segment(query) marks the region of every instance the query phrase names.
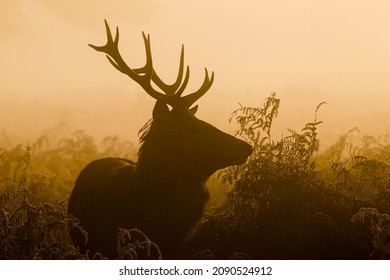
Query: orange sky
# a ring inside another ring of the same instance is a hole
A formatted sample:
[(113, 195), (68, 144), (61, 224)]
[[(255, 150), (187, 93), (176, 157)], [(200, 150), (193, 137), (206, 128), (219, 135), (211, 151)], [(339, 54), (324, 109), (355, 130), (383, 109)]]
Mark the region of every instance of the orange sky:
[(141, 30), (151, 34), (153, 56), (156, 68), (161, 77), (171, 82), (176, 76), (181, 43), (185, 43), (186, 61), (191, 67), (189, 91), (198, 87), (203, 80), (204, 66), (216, 73), (213, 87), (199, 102), (198, 117), (207, 121), (228, 132), (234, 131), (234, 126), (228, 124), (230, 113), (239, 103), (255, 107), (274, 90), (281, 99), (281, 109), (273, 133), (278, 136), (288, 128), (300, 129), (313, 118), (315, 107), (324, 100), (329, 104), (321, 108), (319, 118), (324, 121), (319, 134), (325, 148), (352, 127), (358, 126), (363, 133), (378, 134), (388, 129), (390, 93), (390, 1), (367, 1), (355, 0), (333, 1), (275, 0), (271, 1), (255, 0), (232, 1), (220, 0), (207, 1), (153, 0), (140, 1), (132, 0), (107, 1), (81, 0), (3, 0), (0, 15), (0, 130), (6, 130), (9, 135), (20, 142), (31, 141), (61, 123), (67, 123), (68, 130), (84, 129), (87, 133), (97, 137), (116, 134), (136, 142), (138, 129), (150, 118), (154, 101), (141, 90), (139, 86), (113, 68), (102, 55), (87, 47), (88, 42), (99, 45), (105, 43), (104, 17), (114, 28), (117, 24), (121, 30), (120, 50), (130, 66), (139, 67), (145, 62)]

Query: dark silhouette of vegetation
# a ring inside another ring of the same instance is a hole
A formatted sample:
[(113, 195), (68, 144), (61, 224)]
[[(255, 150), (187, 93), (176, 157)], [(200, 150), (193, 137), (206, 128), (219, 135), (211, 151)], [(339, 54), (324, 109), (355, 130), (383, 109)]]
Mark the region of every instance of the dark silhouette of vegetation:
[[(205, 94), (212, 84), (214, 75), (209, 78), (207, 70), (203, 84), (197, 92), (182, 96), (189, 79), (189, 66), (183, 79), (184, 47), (181, 54), (179, 72), (176, 83), (168, 85), (161, 80), (153, 69), (149, 38), (143, 34), (146, 52), (146, 65), (138, 69), (130, 69), (122, 59), (118, 49), (119, 34), (118, 29), (114, 38), (106, 21), (107, 44), (102, 47), (90, 46), (96, 50), (106, 53), (109, 60), (114, 67), (141, 85), (144, 90), (157, 101), (153, 111), (153, 120), (148, 128), (144, 128), (141, 138), (142, 143), (137, 164), (127, 159), (110, 157), (93, 161), (83, 169), (77, 179), (69, 201), (68, 212), (81, 220), (82, 227), (88, 232), (88, 239), (75, 228), (71, 231), (72, 239), (82, 252), (101, 253), (109, 258), (118, 258), (117, 237), (118, 228), (132, 229), (138, 228), (157, 244), (164, 258), (178, 258), (179, 250), (190, 231), (202, 216), (208, 197), (208, 192), (205, 186), (207, 179), (217, 170), (231, 165), (244, 163), (252, 151), (251, 146), (245, 142), (221, 131), (195, 117), (196, 107), (191, 108), (192, 104)], [(163, 93), (153, 88), (150, 83), (155, 84)]]
[[(206, 248), (213, 252), (214, 258), (225, 259), (239, 252), (256, 259), (367, 259), (378, 246), (377, 241), (386, 229), (384, 222), (373, 223), (368, 219), (356, 219), (356, 215), (362, 207), (378, 207), (383, 214), (389, 212), (384, 206), (390, 204), (384, 192), (389, 190), (389, 186), (385, 183), (388, 177), (383, 170), (384, 161), (377, 161), (374, 166), (371, 161), (365, 161), (365, 174), (370, 180), (355, 179), (356, 184), (364, 188), (369, 197), (358, 192), (359, 187), (349, 188), (355, 185), (348, 174), (348, 182), (342, 181), (343, 187), (340, 187), (341, 173), (348, 169), (334, 166), (345, 166), (339, 162), (331, 162), (330, 168), (331, 172), (327, 173), (316, 168), (317, 152), (319, 148), (317, 129), (321, 122), (317, 120), (317, 112), (323, 103), (316, 108), (314, 122), (307, 123), (301, 132), (289, 130), (290, 134), (279, 140), (272, 139), (271, 134), (272, 123), (279, 109), (279, 101), (273, 93), (264, 103), (262, 108), (241, 107), (231, 115), (237, 122), (239, 126), (237, 133), (247, 140), (255, 149), (246, 165), (228, 168), (219, 175), (223, 181), (234, 183), (234, 187), (222, 204), (209, 214), (196, 230), (191, 241), (191, 251), (187, 252), (189, 257)], [(354, 164), (354, 168), (359, 169), (359, 176), (363, 176), (361, 166)], [(336, 170), (336, 180), (323, 176), (333, 174)], [(328, 154), (324, 153), (321, 157), (322, 163)], [(374, 194), (378, 200), (369, 199)], [(347, 146), (342, 146), (341, 154)], [(383, 191), (379, 195), (378, 187)], [(368, 148), (371, 154), (374, 150)], [(385, 246), (381, 244), (382, 251)]]
[(82, 254), (73, 246), (69, 234), (70, 228), (77, 228), (81, 234), (87, 234), (80, 226), (78, 220), (67, 214), (67, 200), (74, 184), (74, 180), (82, 167), (90, 160), (107, 155), (128, 156), (136, 153), (131, 143), (121, 141), (116, 137), (106, 137), (99, 146), (88, 136), (81, 131), (76, 131), (71, 138), (66, 138), (60, 141), (54, 148), (50, 146), (49, 141), (46, 136), (41, 138), (31, 145), (18, 145), (8, 149), (0, 148), (0, 240), (1, 244), (0, 253), (0, 259), (85, 259), (90, 257)]

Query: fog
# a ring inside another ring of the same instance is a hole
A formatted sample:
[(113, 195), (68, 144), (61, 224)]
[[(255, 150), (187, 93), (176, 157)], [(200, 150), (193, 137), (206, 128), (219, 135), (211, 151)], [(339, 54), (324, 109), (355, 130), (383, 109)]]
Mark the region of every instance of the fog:
[(16, 143), (30, 143), (43, 134), (67, 134), (80, 129), (97, 138), (113, 134), (137, 143), (137, 132), (150, 117), (154, 102), (136, 83), (112, 67), (103, 54), (93, 51), (87, 44), (104, 45), (106, 38), (103, 19), (107, 19), (112, 29), (119, 25), (120, 33), (119, 49), (130, 67), (141, 67), (145, 59), (142, 31), (150, 34), (155, 69), (165, 81), (173, 82), (177, 73), (181, 44), (185, 44), (185, 63), (191, 66), (191, 75), (187, 93), (199, 87), (203, 81), (204, 67), (215, 73), (215, 82), (207, 94), (198, 101), (199, 109), (197, 116), (228, 132), (233, 132), (236, 127), (228, 122), (231, 113), (238, 105), (257, 106), (273, 91), (281, 101), (280, 113), (274, 128), (276, 138), (290, 128), (298, 130), (313, 119), (316, 106), (325, 100), (328, 104), (320, 109), (318, 118), (324, 122), (319, 130), (322, 148), (326, 148), (351, 128), (358, 126), (363, 133), (377, 135), (389, 129), (390, 57), (390, 2), (353, 0), (337, 1), (246, 0), (242, 1), (203, 0), (191, 1), (168, 0), (128, 1), (124, 0), (104, 1), (2, 0), (0, 16), (0, 128)]

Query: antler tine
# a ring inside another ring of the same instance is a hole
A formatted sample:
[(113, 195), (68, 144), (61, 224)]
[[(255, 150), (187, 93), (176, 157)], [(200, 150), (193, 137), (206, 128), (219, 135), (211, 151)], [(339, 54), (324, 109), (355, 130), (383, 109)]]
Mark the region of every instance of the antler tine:
[(121, 72), (126, 74), (128, 74), (124, 71), (129, 69), (131, 70), (122, 59), (118, 49), (119, 37), (119, 30), (117, 26), (116, 29), (115, 39), (113, 40), (112, 34), (109, 26), (106, 20), (104, 20), (105, 24), (107, 37), (107, 41), (106, 45), (102, 46), (97, 46), (90, 44), (87, 45), (89, 46), (96, 50), (96, 51), (106, 53), (106, 57), (115, 68)]
[(186, 106), (188, 108), (193, 104), (207, 92), (212, 85), (214, 80), (214, 72), (212, 72), (211, 77), (210, 79), (209, 77), (207, 68), (205, 68), (205, 78), (203, 83), (201, 87), (195, 92), (185, 96), (181, 97), (181, 101), (185, 107)]
[[(166, 100), (167, 96), (157, 91), (152, 87), (150, 83), (153, 72), (152, 57), (151, 58), (150, 42), (149, 35), (147, 39), (144, 33), (143, 33), (147, 55), (147, 58), (145, 66), (141, 68), (136, 72), (127, 65), (121, 56), (118, 48), (119, 38), (119, 29), (120, 28), (116, 27), (115, 39), (112, 38), (112, 34), (109, 25), (105, 19), (105, 24), (107, 37), (107, 41), (106, 45), (102, 46), (97, 46), (90, 44), (88, 45), (97, 51), (105, 53), (109, 61), (116, 69), (125, 74), (142, 86), (142, 87), (148, 94), (154, 98), (159, 100), (163, 100), (170, 105), (170, 100)], [(144, 75), (137, 75), (141, 73)]]
[(184, 59), (184, 45), (182, 45), (181, 54), (180, 59), (179, 70), (176, 81), (173, 84), (169, 85), (163, 82), (154, 70), (152, 77), (154, 83), (160, 88), (168, 95), (175, 95), (178, 89), (182, 82), (183, 77)]
[[(178, 74), (176, 80), (173, 84), (166, 84), (158, 75), (154, 69), (152, 69), (152, 73), (151, 78), (154, 83), (168, 96), (178, 96), (180, 97), (186, 86), (188, 82), (189, 78), (189, 66), (187, 66), (186, 71), (186, 75), (183, 82), (184, 56), (184, 45), (182, 45), (179, 68)], [(143, 36), (144, 40), (146, 53), (147, 61), (152, 61), (150, 43), (150, 38)], [(145, 66), (134, 70), (133, 71), (139, 74), (145, 73), (146, 68), (146, 64)]]
[(178, 90), (176, 91), (175, 96), (180, 97), (181, 97), (181, 96), (185, 89), (187, 85), (189, 80), (190, 70), (189, 66), (187, 66), (186, 71), (186, 75), (182, 84)]
[(150, 36), (148, 33), (147, 37), (143, 31), (142, 34), (145, 46), (146, 57), (146, 61), (145, 66), (134, 70), (134, 72), (144, 74), (148, 76), (149, 80), (152, 78), (154, 70), (153, 69), (153, 62), (152, 58), (150, 40)]

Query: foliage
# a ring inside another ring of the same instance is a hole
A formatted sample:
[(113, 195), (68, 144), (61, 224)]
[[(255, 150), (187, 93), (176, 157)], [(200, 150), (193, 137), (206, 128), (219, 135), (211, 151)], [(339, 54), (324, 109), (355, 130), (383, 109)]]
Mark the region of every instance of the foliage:
[[(317, 114), (324, 101), (317, 106), (313, 121), (306, 124), (301, 131), (288, 130), (289, 134), (278, 140), (273, 140), (271, 130), (272, 124), (277, 116), (280, 103), (273, 92), (265, 101), (262, 107), (257, 108), (240, 106), (232, 115), (239, 127), (236, 134), (244, 138), (253, 146), (254, 152), (246, 164), (238, 167), (231, 167), (219, 173), (222, 181), (234, 184), (232, 191), (228, 193), (224, 201), (214, 212), (210, 213), (199, 227), (192, 238), (192, 242), (198, 246), (200, 250), (207, 248), (214, 251), (216, 258), (227, 258), (236, 251), (246, 253), (253, 258), (283, 259), (294, 258), (367, 258), (372, 247), (369, 240), (359, 245), (354, 229), (356, 225), (349, 220), (365, 203), (346, 191), (338, 188), (316, 168), (316, 160), (319, 144), (317, 129), (322, 122), (317, 120)], [(330, 240), (322, 245), (315, 244), (320, 238)], [(345, 249), (330, 249), (339, 247), (338, 243), (345, 245)], [(313, 247), (304, 245), (310, 240), (314, 243)], [(328, 236), (321, 236), (326, 232)]]
[(360, 136), (360, 131), (356, 128), (341, 137), (341, 141), (340, 150), (346, 158), (335, 160), (325, 153), (324, 157), (328, 156), (330, 164), (330, 169), (335, 186), (339, 189), (347, 191), (362, 200), (368, 201), (382, 212), (390, 213), (390, 145), (387, 135), (376, 138), (369, 136)]
[(68, 197), (73, 187), (74, 182), (80, 171), (91, 161), (100, 158), (109, 156), (116, 157), (135, 157), (136, 153), (134, 145), (128, 141), (122, 141), (116, 136), (104, 138), (99, 146), (95, 143), (93, 139), (82, 131), (75, 131), (71, 138), (67, 138), (60, 140), (54, 148), (50, 146), (48, 138), (44, 136), (31, 145), (18, 145), (10, 149), (0, 148), (0, 178), (6, 182), (0, 185), (0, 193), (14, 190), (12, 187), (15, 184), (27, 184), (28, 188), (35, 200), (43, 202), (54, 203), (58, 203)]
[(131, 260), (140, 259), (162, 259), (162, 254), (157, 244), (153, 242), (140, 230), (136, 228), (128, 230), (120, 228), (117, 235), (117, 249), (119, 253), (119, 259), (127, 259)]
[[(89, 162), (100, 157), (111, 156), (129, 156), (135, 154), (133, 144), (127, 141), (122, 141), (117, 137), (108, 137), (104, 138), (99, 150), (92, 138), (86, 135), (81, 131), (76, 131), (71, 138), (62, 139), (55, 148), (51, 148), (47, 137), (42, 137), (31, 145), (19, 145), (6, 149), (0, 148), (0, 259), (89, 259), (88, 254), (82, 254), (72, 244), (69, 233), (72, 228), (76, 228), (87, 237), (87, 233), (80, 227), (78, 220), (67, 214), (67, 200), (73, 187), (74, 182), (81, 169)], [(95, 259), (104, 258), (104, 256), (97, 254), (91, 257)]]
[(0, 259), (64, 259), (85, 258), (73, 246), (69, 240), (68, 230), (73, 227), (79, 227), (77, 220), (67, 215), (65, 207), (61, 205), (54, 206), (48, 203), (38, 204), (34, 204), (29, 192), (22, 188), (21, 189), (6, 193), (0, 196), (0, 240), (1, 244), (0, 255)]
[(373, 250), (370, 255), (370, 258), (377, 259), (388, 259), (390, 256), (390, 242), (389, 244), (390, 236), (390, 216), (387, 214), (383, 214), (379, 213), (377, 209), (373, 208), (362, 208), (351, 218), (352, 222), (357, 223), (363, 227), (368, 227), (371, 232), (373, 236), (372, 243), (374, 249)]

